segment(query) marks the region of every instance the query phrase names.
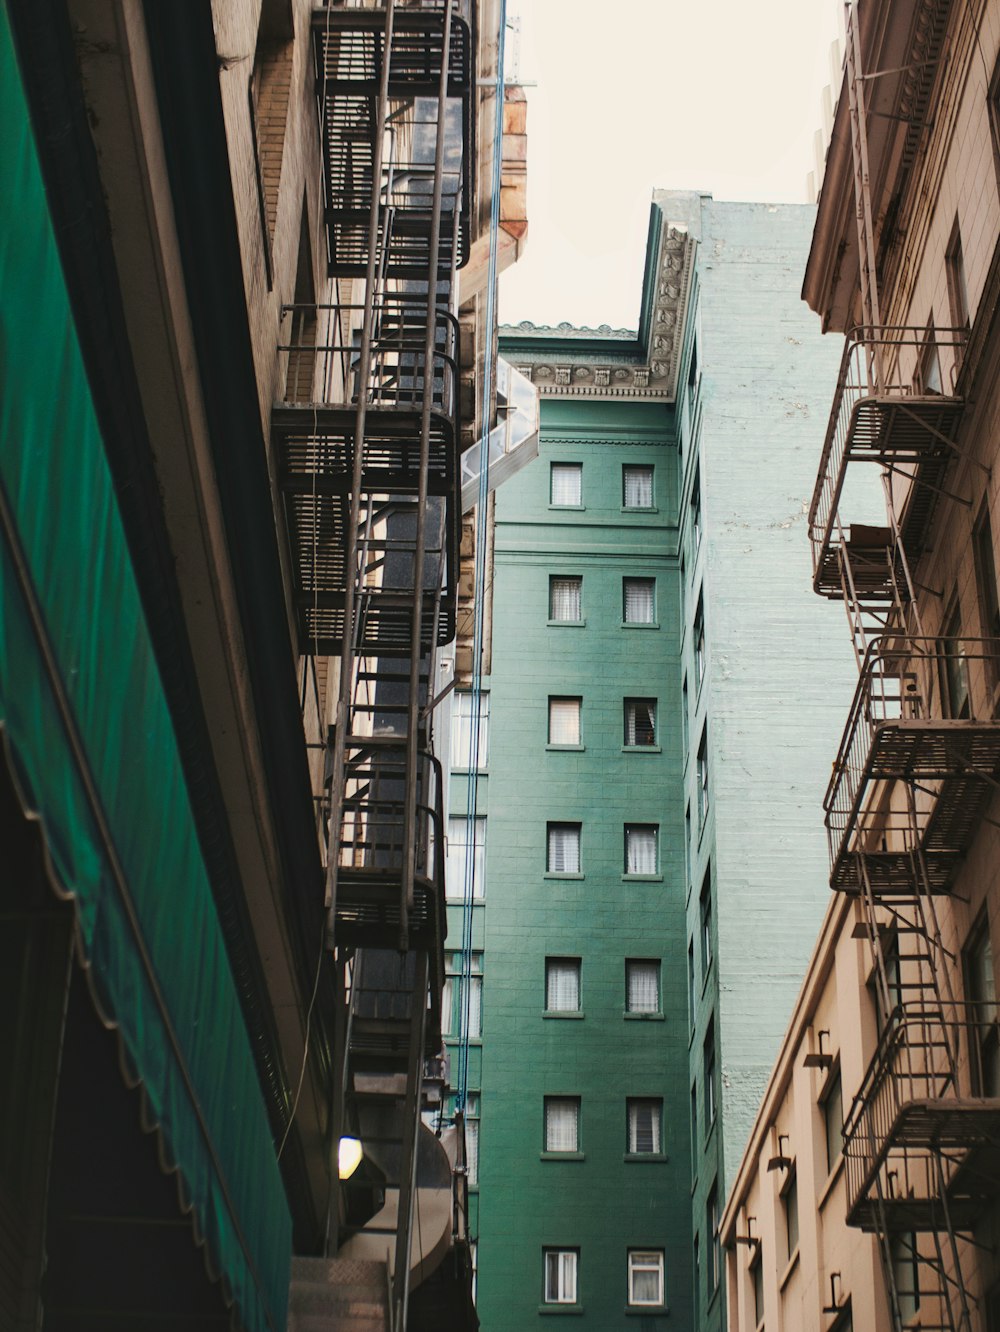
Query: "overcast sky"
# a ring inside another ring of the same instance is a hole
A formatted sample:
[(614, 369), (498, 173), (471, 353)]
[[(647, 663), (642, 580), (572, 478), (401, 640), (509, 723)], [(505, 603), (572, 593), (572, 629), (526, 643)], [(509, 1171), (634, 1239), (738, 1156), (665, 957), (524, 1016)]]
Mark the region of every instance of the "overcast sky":
[(821, 89), (831, 81), (830, 46), (836, 35), (840, 4), (835, 0), (537, 0), (508, 0), (508, 13), (521, 19), (519, 74), (528, 87), (528, 242), (524, 258), (500, 279), (501, 320), (636, 327), (651, 190), (655, 188), (705, 190), (718, 199), (805, 203), (807, 173), (813, 168), (813, 136), (821, 121)]

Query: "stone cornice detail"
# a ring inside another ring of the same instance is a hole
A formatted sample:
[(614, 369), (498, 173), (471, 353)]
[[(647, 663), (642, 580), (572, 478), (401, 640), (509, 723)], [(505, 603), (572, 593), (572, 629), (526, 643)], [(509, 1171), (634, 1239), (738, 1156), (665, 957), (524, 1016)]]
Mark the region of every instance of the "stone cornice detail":
[[(680, 357), (682, 351), (696, 244), (685, 228), (665, 225), (661, 231), (650, 303), (648, 344), (640, 348), (636, 335), (626, 330), (575, 328), (571, 326), (538, 327), (527, 322), (501, 329), (501, 338), (535, 344), (504, 352), (519, 371), (534, 383), (542, 397), (672, 402), (676, 399)], [(574, 340), (607, 341), (607, 350), (589, 347), (578, 352), (566, 345)], [(633, 347), (614, 346), (629, 341)]]

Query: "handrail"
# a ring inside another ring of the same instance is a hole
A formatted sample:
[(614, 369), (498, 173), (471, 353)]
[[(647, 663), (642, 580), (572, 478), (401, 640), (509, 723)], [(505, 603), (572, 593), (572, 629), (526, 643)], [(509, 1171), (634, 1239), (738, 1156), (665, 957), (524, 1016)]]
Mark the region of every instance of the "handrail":
[[(964, 328), (921, 328), (909, 326), (884, 326), (877, 330), (858, 326), (851, 330), (846, 340), (808, 515), (808, 526), (813, 555), (814, 571), (818, 571), (835, 531), (857, 409), (864, 400), (949, 401), (952, 395), (920, 390), (921, 365), (931, 351), (950, 351), (949, 387), (952, 392), (969, 332)], [(877, 354), (881, 382), (873, 389), (870, 368)]]
[(872, 753), (880, 728), (889, 723), (952, 721), (994, 723), (993, 687), (1000, 678), (1000, 639), (885, 634), (873, 640), (868, 647), (823, 804), (835, 856), (841, 839), (857, 822), (867, 782)]

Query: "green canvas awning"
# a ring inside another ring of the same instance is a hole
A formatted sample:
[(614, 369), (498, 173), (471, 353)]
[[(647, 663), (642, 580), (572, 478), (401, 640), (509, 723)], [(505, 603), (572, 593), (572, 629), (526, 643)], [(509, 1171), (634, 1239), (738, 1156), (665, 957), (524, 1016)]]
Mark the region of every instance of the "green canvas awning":
[(169, 1164), (177, 1170), (200, 1237), (247, 1330), (285, 1327), (292, 1230), (258, 1079), (198, 840), (172, 724), (145, 622), (63, 278), (5, 7), (0, 12), (0, 178), (6, 203), (0, 223), (0, 629), (0, 719), (27, 803), (43, 817), (48, 847), (62, 888), (75, 900), (79, 937), (104, 1014), (117, 1025), (131, 1074), (140, 1080)]

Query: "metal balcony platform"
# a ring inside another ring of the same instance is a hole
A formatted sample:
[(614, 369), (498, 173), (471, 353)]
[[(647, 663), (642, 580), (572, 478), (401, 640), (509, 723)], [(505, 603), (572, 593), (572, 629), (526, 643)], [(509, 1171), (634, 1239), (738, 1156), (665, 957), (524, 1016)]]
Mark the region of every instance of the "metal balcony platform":
[(991, 777), (1000, 770), (1000, 721), (985, 721), (906, 718), (878, 723), (875, 727), (866, 767), (866, 781), (885, 779), (967, 781), (975, 774)]
[[(865, 873), (876, 898), (912, 899), (917, 891), (918, 871), (911, 853), (904, 851), (875, 851), (862, 853), (843, 848), (835, 857), (830, 879), (831, 889), (849, 894), (860, 895), (865, 883)], [(954, 851), (935, 851), (922, 848), (924, 853), (920, 884), (934, 894), (948, 894), (954, 876), (962, 862), (962, 854)], [(860, 863), (862, 854), (865, 862), (864, 874)]]
[[(374, 868), (354, 868), (341, 866), (339, 870), (335, 916), (337, 943), (354, 947), (395, 948), (401, 924), (399, 874), (393, 871)], [(414, 900), (407, 916), (411, 947), (435, 951), (443, 941), (442, 924), (443, 890), (429, 879), (417, 875), (414, 882)]]
[[(279, 484), (284, 494), (341, 496), (349, 494), (355, 464), (356, 410), (355, 405), (299, 404), (274, 407), (272, 414), (272, 440), (279, 462)], [(420, 403), (411, 406), (369, 407), (366, 414), (362, 469), (362, 490), (367, 493), (416, 493), (420, 479), (419, 459), (421, 423)], [(444, 412), (431, 411), (427, 482), (428, 494), (454, 498), (458, 463), (458, 446), (454, 418)]]
[[(330, 6), (313, 11), (312, 24), (316, 92), (322, 134), (330, 275), (365, 276), (368, 260), (370, 208), (375, 191), (375, 145), (381, 80), (385, 61), (385, 11), (380, 9), (337, 9)], [(449, 48), (445, 51), (442, 9), (396, 9), (388, 58), (388, 98), (397, 128), (405, 125), (405, 110), (419, 99), (438, 99), (443, 61), (447, 59), (447, 105), (454, 148), (447, 166), (449, 206), (442, 210), (442, 257), (455, 252), (457, 267), (467, 262), (470, 245), (470, 188), (474, 134), (474, 55), (470, 27), (458, 14), (452, 15)], [(386, 277), (426, 280), (428, 270), (426, 241), (432, 221), (424, 162), (391, 163), (383, 173), (381, 210), (394, 238), (386, 253)], [(453, 206), (460, 199), (458, 217)]]

